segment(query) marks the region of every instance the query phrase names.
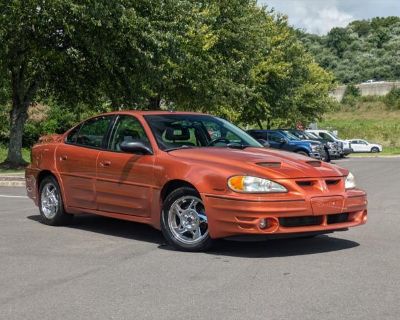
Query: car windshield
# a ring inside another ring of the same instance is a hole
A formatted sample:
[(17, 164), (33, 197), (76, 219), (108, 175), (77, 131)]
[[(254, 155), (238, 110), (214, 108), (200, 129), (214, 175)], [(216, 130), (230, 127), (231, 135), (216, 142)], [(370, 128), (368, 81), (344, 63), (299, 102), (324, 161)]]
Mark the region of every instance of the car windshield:
[(308, 139), (315, 140), (316, 138), (316, 137), (304, 131), (298, 130), (297, 130), (290, 131), (291, 134), (297, 137), (302, 140), (306, 140)]
[(330, 131), (329, 130), (329, 134), (331, 134), (334, 138), (338, 139), (338, 137), (334, 132)]
[(301, 140), (301, 139), (297, 137), (288, 131), (287, 130), (283, 130), (282, 132), (285, 136), (287, 138), (292, 141), (296, 141)]
[(227, 147), (234, 148), (257, 147), (263, 147), (261, 144), (245, 132), (239, 128), (227, 121), (216, 117), (205, 115), (179, 114), (167, 114), (163, 115), (146, 115), (144, 117), (150, 127), (160, 149), (166, 151), (170, 151), (175, 149), (197, 147)]
[(306, 131), (303, 132), (305, 137), (307, 137), (307, 138), (312, 140), (315, 139), (322, 139), (316, 135), (312, 134), (314, 133), (304, 132)]

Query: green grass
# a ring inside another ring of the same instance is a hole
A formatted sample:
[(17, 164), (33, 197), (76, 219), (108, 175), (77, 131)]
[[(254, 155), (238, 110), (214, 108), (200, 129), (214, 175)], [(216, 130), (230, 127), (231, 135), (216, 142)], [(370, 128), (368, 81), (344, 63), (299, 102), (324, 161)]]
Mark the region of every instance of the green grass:
[(389, 110), (380, 99), (372, 98), (363, 97), (355, 106), (342, 106), (338, 109), (325, 115), (323, 121), (319, 122), (319, 128), (337, 130), (338, 134), (341, 139), (350, 139), (357, 138), (364, 139), (372, 143), (378, 143), (384, 146), (384, 152), (379, 154), (400, 154), (400, 110)]
[[(7, 155), (7, 149), (5, 146), (1, 145), (0, 146), (0, 163), (4, 161), (6, 159)], [(22, 150), (23, 158), (25, 161), (30, 162), (30, 149), (24, 148)], [(3, 173), (21, 173), (25, 170), (18, 170), (6, 169), (0, 168), (0, 174)]]

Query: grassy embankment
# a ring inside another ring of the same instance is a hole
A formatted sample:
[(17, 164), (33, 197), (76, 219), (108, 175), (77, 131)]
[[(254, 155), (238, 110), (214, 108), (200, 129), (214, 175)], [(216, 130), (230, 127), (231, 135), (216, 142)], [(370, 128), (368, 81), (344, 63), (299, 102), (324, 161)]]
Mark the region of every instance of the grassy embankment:
[[(351, 139), (356, 138), (365, 139), (370, 142), (374, 142), (383, 145), (383, 152), (379, 155), (393, 155), (400, 154), (400, 110), (389, 110), (379, 97), (364, 97), (353, 106), (342, 105), (337, 109), (325, 115), (323, 121), (319, 122), (319, 128), (324, 128), (337, 130), (340, 138), (345, 139)], [(359, 154), (354, 155), (359, 157)]]

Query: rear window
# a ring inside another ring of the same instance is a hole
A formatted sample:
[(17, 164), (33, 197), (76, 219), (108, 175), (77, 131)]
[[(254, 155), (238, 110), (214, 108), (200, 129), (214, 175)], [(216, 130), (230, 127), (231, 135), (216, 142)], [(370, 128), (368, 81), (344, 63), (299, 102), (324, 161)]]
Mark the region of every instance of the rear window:
[(101, 116), (99, 117), (90, 119), (83, 123), (79, 126), (72, 130), (68, 135), (66, 141), (67, 143), (90, 147), (95, 148), (103, 148), (103, 141), (107, 133), (112, 118), (109, 116)]

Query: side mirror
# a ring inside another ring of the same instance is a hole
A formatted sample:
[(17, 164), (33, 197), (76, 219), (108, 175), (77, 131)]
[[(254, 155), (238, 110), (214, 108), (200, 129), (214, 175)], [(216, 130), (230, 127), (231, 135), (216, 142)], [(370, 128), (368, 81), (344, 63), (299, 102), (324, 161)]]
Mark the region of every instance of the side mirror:
[(125, 152), (128, 153), (140, 154), (145, 155), (151, 155), (153, 154), (152, 150), (141, 142), (139, 141), (134, 141), (126, 142), (128, 141), (123, 141), (120, 145), (120, 149)]
[(282, 144), (283, 144), (287, 142), (284, 138), (279, 138), (278, 142)]
[(269, 142), (263, 139), (257, 139), (258, 142), (264, 146), (262, 147), (269, 148), (270, 146), (270, 144), (268, 143)]

